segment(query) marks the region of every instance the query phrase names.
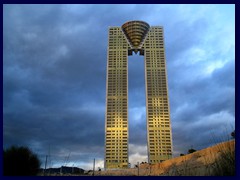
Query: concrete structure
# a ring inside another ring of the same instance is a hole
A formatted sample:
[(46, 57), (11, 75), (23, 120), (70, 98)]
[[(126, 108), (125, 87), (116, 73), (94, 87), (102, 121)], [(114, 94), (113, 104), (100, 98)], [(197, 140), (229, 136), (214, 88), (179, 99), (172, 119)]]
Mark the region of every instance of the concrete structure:
[(150, 27), (146, 22), (140, 21), (128, 21), (120, 27), (109, 27), (107, 72), (107, 85), (105, 127), (105, 169), (118, 168), (128, 168), (128, 61), (128, 56), (133, 53), (145, 56), (145, 77), (146, 95), (147, 131), (148, 153), (148, 161), (153, 164), (163, 161), (172, 157), (172, 143), (170, 117), (169, 106), (167, 82), (166, 62), (165, 57), (163, 27), (159, 26), (154, 26)]

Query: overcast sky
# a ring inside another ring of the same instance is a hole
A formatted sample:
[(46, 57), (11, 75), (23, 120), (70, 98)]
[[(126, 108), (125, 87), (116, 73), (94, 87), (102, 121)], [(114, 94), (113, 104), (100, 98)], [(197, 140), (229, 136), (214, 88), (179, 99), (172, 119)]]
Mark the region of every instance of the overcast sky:
[[(3, 142), (4, 148), (14, 145), (30, 147), (40, 158), (44, 167), (45, 155), (50, 155), (48, 167), (54, 167), (66, 164), (70, 166), (74, 165), (86, 169), (91, 169), (94, 157), (98, 167), (103, 167), (104, 151), (105, 102), (106, 94), (107, 36), (109, 26), (120, 26), (128, 20), (142, 20), (153, 26), (159, 25), (164, 27), (165, 43), (167, 67), (174, 156), (184, 153), (191, 147), (198, 150), (212, 145), (216, 142), (227, 138), (230, 132), (235, 129), (235, 5), (129, 5), (3, 5)], [(134, 164), (138, 162), (147, 161), (145, 92), (144, 77), (144, 58), (137, 55), (129, 57), (129, 157), (130, 163)], [(69, 156), (68, 160), (65, 164), (65, 159)]]

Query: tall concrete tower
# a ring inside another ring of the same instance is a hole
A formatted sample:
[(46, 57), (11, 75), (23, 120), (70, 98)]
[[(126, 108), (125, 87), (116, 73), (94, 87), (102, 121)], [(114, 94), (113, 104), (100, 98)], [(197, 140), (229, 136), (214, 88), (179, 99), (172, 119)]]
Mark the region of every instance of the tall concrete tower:
[(172, 157), (172, 142), (170, 118), (166, 66), (163, 31), (163, 27), (159, 26), (154, 26), (150, 27), (146, 22), (140, 21), (130, 21), (125, 23), (120, 27), (110, 27), (109, 29), (107, 71), (107, 85), (105, 125), (105, 169), (118, 168), (128, 168), (128, 61), (127, 63), (128, 57), (134, 53), (144, 56), (145, 66), (146, 107), (147, 140), (148, 154), (148, 162), (153, 164), (163, 161)]

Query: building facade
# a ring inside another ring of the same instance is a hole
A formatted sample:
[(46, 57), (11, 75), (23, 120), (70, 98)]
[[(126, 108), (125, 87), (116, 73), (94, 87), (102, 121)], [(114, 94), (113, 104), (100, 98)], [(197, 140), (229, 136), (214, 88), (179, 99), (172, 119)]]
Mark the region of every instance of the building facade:
[(163, 161), (172, 157), (172, 142), (169, 105), (167, 79), (166, 65), (164, 45), (163, 27), (159, 26), (154, 26), (150, 27), (146, 22), (140, 21), (128, 21), (120, 27), (110, 27), (108, 37), (107, 78), (106, 91), (107, 89), (106, 102), (105, 129), (105, 169), (122, 168), (128, 168), (128, 81), (128, 57), (134, 53), (144, 56), (145, 66), (146, 105), (147, 142), (148, 152), (148, 162), (153, 164)]

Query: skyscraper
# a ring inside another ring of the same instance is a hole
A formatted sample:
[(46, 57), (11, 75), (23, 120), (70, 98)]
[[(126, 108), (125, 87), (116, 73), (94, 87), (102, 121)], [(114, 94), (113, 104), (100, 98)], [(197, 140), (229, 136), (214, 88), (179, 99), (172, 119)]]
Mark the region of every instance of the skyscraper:
[(163, 161), (172, 157), (172, 142), (170, 118), (166, 66), (163, 31), (163, 27), (159, 26), (149, 26), (146, 22), (140, 21), (130, 21), (125, 23), (120, 27), (110, 27), (109, 30), (107, 66), (107, 85), (105, 125), (105, 168), (128, 168), (128, 83), (128, 57), (134, 53), (144, 56), (145, 66), (146, 107), (147, 138), (148, 156), (148, 162), (153, 164)]

